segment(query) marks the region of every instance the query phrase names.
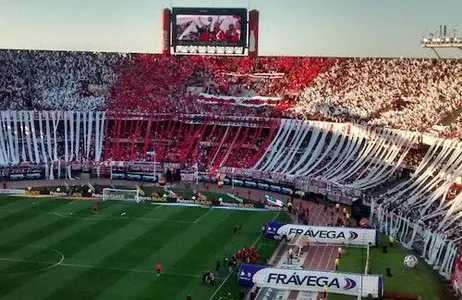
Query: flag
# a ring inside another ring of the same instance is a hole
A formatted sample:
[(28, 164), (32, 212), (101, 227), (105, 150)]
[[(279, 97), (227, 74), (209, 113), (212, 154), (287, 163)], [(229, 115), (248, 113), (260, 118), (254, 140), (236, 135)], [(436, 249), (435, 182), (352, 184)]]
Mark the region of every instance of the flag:
[(282, 207), (284, 206), (284, 202), (274, 197), (269, 195), (265, 195), (266, 204), (267, 204), (271, 206), (275, 206)]
[(211, 166), (209, 172), (210, 172), (210, 176), (214, 176), (212, 175), (216, 174), (217, 170), (217, 167), (215, 166)]
[(173, 192), (174, 191), (167, 189), (169, 188), (164, 187), (164, 191), (170, 199), (171, 198), (178, 198), (177, 194)]

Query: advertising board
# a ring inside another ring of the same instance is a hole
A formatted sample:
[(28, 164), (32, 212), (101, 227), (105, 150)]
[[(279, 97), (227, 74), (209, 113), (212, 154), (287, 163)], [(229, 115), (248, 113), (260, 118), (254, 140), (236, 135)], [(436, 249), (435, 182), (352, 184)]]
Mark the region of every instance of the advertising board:
[(334, 227), (315, 226), (292, 224), (287, 224), (275, 221), (271, 221), (266, 224), (265, 231), (265, 237), (271, 239), (280, 239), (285, 235), (305, 236), (310, 238), (310, 242), (332, 244), (340, 244), (361, 246), (365, 246), (369, 245), (374, 246), (378, 245), (378, 239), (379, 235), (376, 229), (360, 228)]
[(360, 294), (364, 297), (371, 296), (375, 298), (381, 297), (383, 293), (383, 281), (381, 275), (369, 275), (311, 270), (301, 270), (274, 268), (268, 268), (259, 265), (243, 264), (239, 267), (238, 276), (238, 283), (243, 286), (251, 286), (253, 283), (259, 287), (266, 287), (279, 290), (285, 290), (315, 292), (322, 292), (325, 286), (330, 294), (331, 293), (356, 296)]

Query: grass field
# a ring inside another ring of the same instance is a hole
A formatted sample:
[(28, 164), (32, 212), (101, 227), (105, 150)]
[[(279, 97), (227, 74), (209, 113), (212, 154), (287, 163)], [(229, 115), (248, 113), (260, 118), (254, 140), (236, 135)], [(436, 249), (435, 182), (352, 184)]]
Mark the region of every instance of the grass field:
[[(381, 247), (370, 249), (370, 261), (369, 259), (370, 274), (383, 274), (384, 290), (396, 291), (415, 292), (419, 293), (423, 300), (443, 300), (448, 299), (444, 292), (444, 283), (436, 273), (422, 261), (413, 269), (405, 267), (403, 261), (405, 256), (410, 253), (398, 244), (393, 247), (388, 247), (388, 253), (383, 253)], [(340, 260), (339, 271), (358, 273), (364, 273), (364, 258), (366, 254), (366, 250), (357, 248), (347, 248), (345, 253)], [(358, 298), (353, 297), (338, 295), (331, 295), (328, 300), (353, 300)], [(381, 241), (381, 245), (386, 245), (388, 241), (387, 236), (382, 236)], [(386, 267), (391, 268), (393, 277), (386, 276)]]
[[(239, 290), (234, 276), (222, 267), (215, 286), (204, 285), (201, 281), (203, 271), (214, 268), (217, 260), (221, 261), (225, 255), (231, 255), (242, 247), (254, 244), (265, 261), (276, 248), (276, 243), (260, 239), (260, 228), (263, 223), (276, 218), (286, 222), (288, 216), (282, 213), (183, 207), (160, 206), (148, 204), (127, 204), (118, 202), (104, 203), (100, 212), (96, 214), (91, 213), (91, 201), (73, 201), (64, 199), (1, 197), (0, 202), (0, 299), (140, 299), (183, 300), (190, 293), (194, 300), (236, 300)], [(159, 257), (163, 264), (163, 274), (158, 278), (154, 271), (155, 263)], [(241, 235), (233, 235), (233, 226), (237, 223), (242, 223)]]

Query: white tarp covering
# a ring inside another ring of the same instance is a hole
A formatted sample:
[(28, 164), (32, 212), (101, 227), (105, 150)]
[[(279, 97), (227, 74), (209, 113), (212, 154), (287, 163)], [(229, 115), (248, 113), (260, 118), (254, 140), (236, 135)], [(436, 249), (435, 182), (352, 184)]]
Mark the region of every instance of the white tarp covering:
[(275, 224), (268, 223), (267, 226), (278, 227), (273, 229), (278, 236), (288, 235), (305, 236), (310, 237), (310, 242), (333, 244), (344, 244), (361, 246), (365, 246), (369, 245), (376, 246), (378, 242), (378, 232), (374, 229), (355, 228), (335, 227), (331, 227), (313, 226), (293, 224), (285, 224), (279, 227)]
[(375, 298), (382, 296), (382, 277), (379, 275), (368, 275), (328, 272), (308, 270), (298, 270), (271, 268), (265, 268), (258, 271), (253, 275), (252, 280), (258, 287), (268, 287), (281, 290), (288, 290), (322, 292), (326, 285), (328, 289), (328, 293), (332, 293), (356, 296), (360, 294), (364, 297), (371, 295)]

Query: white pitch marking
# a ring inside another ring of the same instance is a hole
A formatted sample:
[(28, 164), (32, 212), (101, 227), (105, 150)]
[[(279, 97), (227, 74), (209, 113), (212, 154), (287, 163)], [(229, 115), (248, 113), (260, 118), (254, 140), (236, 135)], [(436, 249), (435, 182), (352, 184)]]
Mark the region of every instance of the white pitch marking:
[[(48, 266), (40, 269), (29, 271), (12, 273), (5, 275), (0, 275), (0, 279), (2, 277), (8, 277), (17, 276), (36, 273), (49, 270), (59, 266), (62, 265), (63, 262), (65, 258), (64, 254), (60, 251), (52, 248), (47, 247), (35, 246), (30, 245), (25, 247), (32, 247), (51, 250), (53, 252), (57, 253), (61, 256), (59, 261), (57, 262), (46, 262), (45, 264), (50, 265)], [(20, 259), (8, 258), (1, 258), (0, 256), (0, 261), (6, 261), (25, 262), (38, 263), (43, 264), (43, 262), (39, 261), (29, 261)]]
[[(35, 270), (31, 272), (39, 272), (51, 269), (59, 266), (66, 267), (75, 268), (98, 269), (118, 271), (129, 272), (152, 274), (156, 273), (155, 270), (133, 269), (128, 269), (111, 267), (107, 267), (95, 265), (82, 264), (72, 263), (63, 263), (64, 257), (62, 253), (58, 251), (62, 256), (60, 261), (58, 262), (41, 261), (10, 258), (1, 258), (0, 256), (0, 261), (25, 262), (40, 264), (49, 265), (51, 266), (39, 270)], [(186, 274), (163, 272), (162, 274), (173, 276), (179, 276), (188, 277), (201, 278), (201, 275)], [(16, 275), (29, 274), (29, 272), (25, 273), (21, 273), (11, 274), (4, 276), (12, 276)], [(222, 277), (218, 277), (218, 279), (223, 279)], [(53, 250), (55, 249), (49, 248), (47, 248)], [(5, 277), (3, 276), (0, 275), (0, 277)]]
[(187, 221), (176, 220), (164, 219), (153, 218), (137, 217), (125, 217), (106, 216), (99, 214), (100, 215), (95, 215), (92, 217), (86, 217), (68, 216), (58, 212), (54, 212), (55, 215), (60, 217), (67, 218), (72, 218), (86, 220), (104, 219), (119, 220), (134, 219), (139, 220), (154, 221), (169, 222), (176, 223), (191, 224), (195, 222)]
[(209, 208), (207, 212), (203, 214), (194, 221), (191, 223), (196, 223), (202, 219), (203, 218), (209, 213), (213, 210), (213, 208)]

